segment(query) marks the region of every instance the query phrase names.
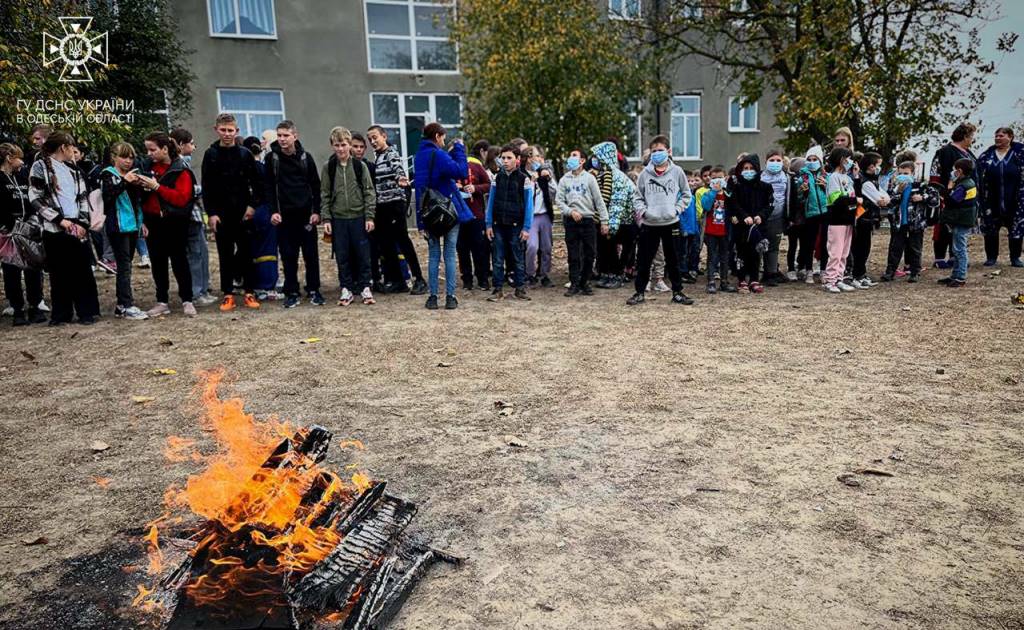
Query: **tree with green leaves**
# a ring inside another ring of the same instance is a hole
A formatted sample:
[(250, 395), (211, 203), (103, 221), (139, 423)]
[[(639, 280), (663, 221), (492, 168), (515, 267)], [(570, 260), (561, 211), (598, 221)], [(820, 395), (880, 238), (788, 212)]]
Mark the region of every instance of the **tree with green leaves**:
[(644, 48), (629, 33), (623, 21), (606, 19), (597, 3), (586, 1), (539, 3), (533, 0), (504, 0), (497, 4), (490, 0), (462, 0), (452, 18), (451, 38), (458, 46), (460, 67), (464, 82), (465, 130), (469, 136), (501, 143), (518, 136), (546, 146), (551, 157), (566, 155), (573, 147), (601, 141), (610, 135), (625, 137), (629, 118), (639, 100), (661, 101), (667, 93), (666, 87), (645, 70)]
[[(39, 115), (54, 112), (37, 109), (39, 103), (73, 103), (83, 114), (103, 114), (87, 104), (116, 99), (134, 103), (132, 122), (90, 121), (88, 116), (55, 126), (69, 131), (81, 142), (96, 149), (123, 138), (139, 143), (146, 132), (167, 127), (165, 118), (151, 112), (169, 107), (176, 115), (187, 115), (191, 106), (190, 84), (195, 79), (187, 64), (187, 52), (176, 34), (167, 0), (119, 0), (115, 2), (88, 0), (39, 0), (35, 2), (4, 3), (0, 8), (0, 24), (5, 35), (0, 44), (0, 135), (10, 139), (24, 139)], [(108, 66), (90, 65), (92, 82), (60, 82), (60, 63), (45, 67), (42, 47), (43, 33), (60, 34), (64, 29), (56, 16), (93, 16), (90, 33), (108, 32)]]
[[(656, 11), (649, 12), (637, 29), (671, 57), (718, 65), (727, 79), (738, 82), (748, 103), (767, 95), (775, 99), (777, 127), (787, 130), (784, 143), (788, 149), (802, 151), (812, 142), (827, 143), (836, 127), (849, 126), (859, 146), (870, 146), (888, 157), (914, 137), (934, 134), (967, 117), (982, 102), (996, 65), (979, 54), (979, 27), (995, 17), (994, 0), (725, 0), (682, 0), (669, 3), (655, 3)], [(999, 38), (998, 49), (1012, 51), (1017, 35), (1009, 32)]]

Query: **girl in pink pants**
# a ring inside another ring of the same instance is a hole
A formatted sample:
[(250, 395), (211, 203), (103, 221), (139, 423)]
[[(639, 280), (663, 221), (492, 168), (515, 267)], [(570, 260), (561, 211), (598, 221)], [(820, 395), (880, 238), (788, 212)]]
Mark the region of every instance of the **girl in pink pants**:
[(853, 238), (853, 228), (860, 199), (856, 198), (853, 182), (849, 174), (853, 168), (853, 155), (849, 148), (842, 147), (832, 149), (827, 161), (830, 171), (826, 184), (826, 197), (828, 209), (827, 220), (828, 224), (827, 239), (828, 262), (822, 277), (823, 290), (832, 293), (839, 293), (845, 291), (855, 291), (854, 287), (842, 281)]

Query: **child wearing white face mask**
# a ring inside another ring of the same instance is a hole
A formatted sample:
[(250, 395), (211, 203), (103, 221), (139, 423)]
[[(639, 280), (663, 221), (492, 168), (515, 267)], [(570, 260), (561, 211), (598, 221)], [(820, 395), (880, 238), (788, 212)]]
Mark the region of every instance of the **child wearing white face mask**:
[(725, 168), (719, 165), (711, 168), (709, 188), (702, 196), (701, 202), (704, 209), (704, 241), (708, 249), (706, 271), (708, 279), (707, 284), (707, 293), (715, 293), (719, 291), (734, 293), (736, 288), (728, 284), (729, 270), (729, 223), (727, 209), (728, 190)]
[(814, 284), (813, 260), (816, 243), (827, 213), (826, 182), (822, 147), (816, 145), (806, 152), (805, 164), (799, 171), (795, 182), (797, 201), (795, 205), (799, 207), (803, 217), (803, 224), (798, 228), (799, 254), (797, 259), (798, 277), (802, 274), (806, 284)]

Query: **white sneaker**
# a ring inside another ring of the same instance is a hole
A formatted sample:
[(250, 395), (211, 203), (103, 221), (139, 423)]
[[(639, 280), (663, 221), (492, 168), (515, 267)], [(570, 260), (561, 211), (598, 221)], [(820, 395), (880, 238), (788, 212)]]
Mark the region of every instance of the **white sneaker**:
[(215, 297), (207, 293), (200, 296), (193, 301), (200, 306), (207, 306), (218, 302), (219, 300)]
[(866, 276), (860, 279), (861, 284), (863, 288), (870, 288), (875, 286), (879, 283), (874, 282), (870, 277)]
[(866, 288), (868, 287), (862, 287), (862, 286), (859, 279), (852, 279), (848, 284), (856, 289)]
[(343, 287), (339, 300), (339, 305), (348, 305), (352, 301), (354, 296), (349, 289)]
[(361, 297), (363, 304), (370, 305), (375, 304), (375, 300), (370, 287), (364, 287), (361, 293)]
[(839, 294), (837, 293), (841, 293), (841, 289), (837, 285), (827, 284), (822, 284), (824, 292)]
[(128, 320), (148, 320), (149, 318), (148, 314), (135, 306), (130, 307), (119, 311), (115, 309), (115, 315), (116, 317)]
[(844, 292), (849, 292), (857, 290), (852, 286), (841, 281), (834, 285), (840, 290)]
[(813, 276), (820, 276), (821, 274), (820, 266), (816, 265), (813, 270)]
[(567, 288), (571, 288), (572, 285), (571, 282), (567, 282), (564, 284), (564, 288), (569, 289)]
[(185, 316), (189, 317), (193, 317), (197, 316), (197, 310), (192, 302), (183, 302), (183, 312)]
[(811, 285), (815, 284), (814, 274), (809, 272), (805, 274), (804, 281), (807, 284)]
[(150, 268), (151, 264), (149, 256), (140, 256), (136, 266), (143, 269)]
[(171, 311), (167, 303), (158, 302), (157, 304), (146, 312), (147, 316), (152, 318), (161, 316), (169, 314)]
[(2, 316), (6, 317), (10, 317), (14, 315), (14, 311), (13, 307), (8, 306), (10, 307), (5, 308), (2, 313)]
[(663, 293), (668, 292), (672, 289), (665, 283), (663, 279), (659, 279), (655, 284), (653, 288), (653, 292)]
[(798, 276), (796, 271), (792, 270), (789, 270), (786, 275), (787, 279), (791, 282), (794, 282), (798, 280)]
[(44, 312), (50, 312), (50, 307), (45, 303), (46, 302), (41, 300), (37, 307), (39, 311)]

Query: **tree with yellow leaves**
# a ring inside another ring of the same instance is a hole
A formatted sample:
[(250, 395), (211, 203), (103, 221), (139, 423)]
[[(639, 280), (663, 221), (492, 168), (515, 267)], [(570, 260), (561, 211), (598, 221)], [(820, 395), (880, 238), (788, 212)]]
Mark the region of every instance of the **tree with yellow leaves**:
[(595, 2), (581, 0), (547, 3), (530, 0), (461, 0), (453, 17), (451, 36), (458, 49), (460, 67), (464, 82), (466, 131), (468, 136), (503, 143), (516, 136), (545, 146), (553, 158), (566, 155), (570, 149), (599, 142), (611, 135), (624, 137), (635, 103), (643, 99), (658, 100), (666, 94), (666, 87), (647, 69), (650, 62), (645, 48), (630, 36), (624, 23), (604, 16)]

